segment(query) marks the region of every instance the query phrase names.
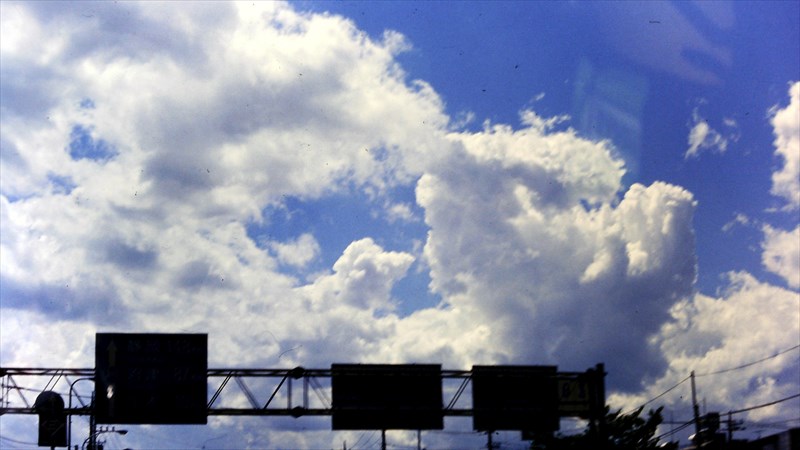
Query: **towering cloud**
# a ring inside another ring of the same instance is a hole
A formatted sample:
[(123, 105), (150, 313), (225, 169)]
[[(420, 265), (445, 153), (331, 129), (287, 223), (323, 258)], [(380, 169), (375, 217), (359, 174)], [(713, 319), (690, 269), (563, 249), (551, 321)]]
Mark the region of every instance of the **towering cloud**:
[[(445, 111), (444, 102), (428, 83), (409, 79), (396, 60), (411, 45), (396, 31), (372, 39), (343, 17), (299, 12), (286, 3), (209, 3), (187, 8), (177, 3), (2, 3), (0, 84), (3, 92), (0, 147), (0, 363), (4, 366), (92, 366), (94, 331), (208, 332), (211, 367), (325, 367), (334, 362), (438, 362), (455, 369), (482, 363), (557, 364), (565, 370), (583, 370), (601, 361), (610, 369), (609, 386), (621, 400), (638, 400), (693, 367), (721, 368), (722, 355), (738, 355), (733, 363), (786, 347), (798, 329), (775, 325), (796, 306), (797, 292), (764, 284), (745, 273), (732, 273), (729, 291), (717, 298), (695, 294), (696, 262), (692, 221), (697, 204), (689, 191), (664, 182), (624, 185), (625, 164), (611, 142), (588, 139), (570, 128), (568, 116), (545, 117), (523, 110), (520, 125), (486, 123), (482, 131), (463, 130)], [(797, 205), (797, 168), (797, 83), (789, 106), (774, 115), (777, 151), (786, 163), (775, 179), (774, 192)], [(796, 290), (796, 255), (779, 244), (792, 236), (767, 228), (763, 263)], [(262, 446), (330, 446), (329, 435), (297, 434), (284, 422), (274, 428), (243, 431)], [(402, 281), (417, 271), (429, 271), (428, 295), (440, 303), (401, 315)], [(746, 384), (719, 385), (719, 401), (738, 393), (763, 397), (792, 390), (778, 364), (750, 393)], [(749, 339), (730, 332), (768, 302), (757, 337)], [(368, 218), (353, 217), (333, 199), (367, 203)], [(697, 131), (695, 151), (702, 148), (710, 132)], [(300, 209), (317, 227), (290, 219)], [(291, 225), (276, 233), (282, 220)]]
[[(458, 148), (444, 164), (424, 175), (417, 186), (418, 201), (425, 209), (430, 230), (424, 253), (431, 267), (432, 287), (453, 311), (470, 311), (474, 322), (484, 324), (498, 362), (532, 363), (545, 360), (579, 370), (603, 360), (620, 369), (613, 375), (618, 387), (634, 388), (640, 376), (664, 363), (648, 348), (647, 337), (656, 331), (674, 302), (690, 294), (695, 275), (691, 220), (694, 204), (691, 195), (679, 188), (659, 183), (649, 186), (634, 185), (620, 198), (622, 166), (609, 143), (585, 141), (571, 130), (553, 131), (552, 124), (528, 112), (522, 114), (527, 126), (517, 131), (505, 126), (488, 126), (483, 132), (451, 135)], [(623, 363), (625, 359), (638, 361), (636, 365)]]
[[(796, 403), (783, 402), (771, 404), (796, 394), (800, 387), (796, 375), (800, 370), (798, 363), (798, 337), (800, 333), (800, 292), (800, 228), (783, 230), (764, 224), (761, 258), (764, 268), (783, 279), (784, 283), (777, 285), (758, 280), (754, 275), (742, 270), (728, 273), (726, 286), (715, 296), (698, 294), (677, 303), (671, 310), (672, 319), (664, 324), (658, 336), (653, 339), (669, 363), (664, 375), (637, 395), (614, 394), (612, 403), (633, 407), (653, 398), (658, 398), (673, 409), (691, 411), (684, 389), (674, 389), (687, 380), (687, 374), (696, 372), (709, 411), (717, 411), (730, 405), (749, 406), (772, 405), (747, 411), (747, 419), (756, 420), (779, 416), (790, 417), (796, 409)], [(800, 84), (796, 83), (790, 88), (790, 105), (773, 113), (772, 124), (774, 128), (776, 153), (784, 162), (773, 175), (772, 193), (786, 200), (790, 211), (796, 209), (797, 189), (798, 126), (798, 95)], [(746, 225), (749, 220), (740, 216), (736, 221)]]

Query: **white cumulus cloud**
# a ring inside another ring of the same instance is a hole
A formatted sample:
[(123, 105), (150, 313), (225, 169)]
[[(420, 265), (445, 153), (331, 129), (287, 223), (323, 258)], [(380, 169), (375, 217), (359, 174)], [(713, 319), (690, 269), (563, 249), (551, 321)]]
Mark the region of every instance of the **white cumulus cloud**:
[(793, 230), (787, 231), (778, 230), (768, 226), (763, 226), (764, 236), (762, 260), (764, 266), (770, 271), (784, 278), (790, 287), (796, 289), (800, 288), (800, 225)]
[[(673, 320), (665, 324), (655, 342), (670, 362), (664, 375), (638, 396), (613, 395), (610, 399), (611, 403), (632, 408), (660, 395), (659, 402), (673, 410), (691, 413), (688, 384), (668, 392), (674, 386), (687, 381), (691, 371), (696, 372), (699, 395), (706, 400), (708, 411), (720, 411), (728, 405), (756, 406), (761, 405), (796, 394), (799, 386), (796, 375), (799, 370), (797, 340), (800, 330), (800, 318), (797, 312), (800, 307), (800, 296), (797, 292), (761, 282), (745, 272), (729, 273), (727, 289), (718, 297), (711, 297), (700, 294), (676, 304), (671, 311)], [(781, 415), (790, 416), (793, 405), (787, 402), (768, 409), (763, 407), (746, 413), (749, 420), (760, 420)]]
[(784, 198), (787, 203), (786, 208), (793, 210), (800, 208), (800, 82), (795, 82), (789, 89), (790, 103), (783, 109), (776, 108), (771, 121), (774, 130), (776, 154), (781, 161), (781, 169), (773, 173), (772, 180), (772, 194)]
[(736, 131), (737, 126), (735, 121), (731, 119), (724, 119), (723, 122), (725, 126), (732, 129), (726, 136), (711, 127), (706, 119), (700, 116), (698, 108), (694, 108), (692, 115), (692, 126), (688, 138), (689, 147), (684, 155), (684, 159), (697, 158), (702, 151), (709, 151), (722, 154), (726, 152), (730, 141), (738, 140), (738, 135)]
[[(435, 89), (423, 81), (408, 79), (395, 58), (411, 45), (397, 32), (373, 40), (341, 16), (296, 12), (289, 3), (203, 3), (189, 9), (175, 3), (111, 3), (75, 4), (1, 3), (3, 102), (0, 177), (0, 353), (3, 366), (92, 365), (92, 336), (96, 331), (209, 333), (210, 367), (325, 367), (334, 362), (436, 362), (461, 370), (478, 363), (558, 364), (565, 370), (582, 370), (604, 361), (609, 369), (609, 389), (638, 393), (644, 379), (685, 370), (683, 348), (704, 356), (717, 344), (753, 357), (757, 344), (770, 350), (782, 347), (794, 326), (774, 329), (797, 296), (738, 274), (727, 298), (693, 297), (696, 268), (692, 220), (696, 204), (690, 191), (663, 182), (624, 186), (625, 165), (610, 142), (585, 139), (569, 128), (568, 116), (545, 117), (524, 110), (519, 126), (489, 123), (479, 132), (456, 131)], [(357, 192), (386, 210), (385, 226), (425, 221), (419, 234), (386, 237), (379, 228), (331, 248), (339, 230), (326, 228), (324, 204), (330, 197)], [(415, 263), (430, 268), (429, 293), (442, 303), (400, 317), (396, 312), (398, 286)], [(253, 236), (252, 228), (272, 226), (290, 198), (320, 221), (319, 229), (291, 228), (291, 239), (263, 241)], [(759, 319), (756, 338), (717, 340), (724, 324), (739, 324), (758, 301), (772, 301), (770, 313)], [(268, 447), (300, 442), (294, 425), (256, 430), (240, 423), (241, 435)], [(300, 279), (294, 272), (318, 262), (330, 252), (334, 255), (312, 278)], [(303, 434), (301, 446), (331, 446), (330, 435)], [(787, 389), (777, 368), (759, 391)], [(697, 331), (707, 336), (707, 348), (681, 336)], [(711, 136), (711, 130), (697, 129), (697, 152)], [(783, 111), (774, 118), (777, 136), (785, 136)], [(765, 242), (765, 249), (777, 248), (777, 232)], [(397, 187), (416, 192), (414, 197), (395, 195)], [(409, 250), (424, 241), (421, 257)], [(725, 316), (717, 325), (710, 317)]]
[[(583, 140), (572, 131), (551, 132), (537, 125), (553, 119), (540, 119), (519, 130), (497, 125), (479, 133), (454, 134), (450, 138), (461, 146), (446, 163), (424, 175), (417, 185), (417, 196), (430, 229), (424, 253), (431, 268), (432, 289), (444, 299), (443, 313), (468, 314), (487, 328), (479, 335), (497, 355), (475, 348), (476, 355), (496, 361), (557, 361), (569, 367), (589, 367), (600, 358), (621, 369), (615, 376), (618, 384), (629, 387), (645, 371), (656, 370), (664, 362), (647, 348), (647, 338), (657, 331), (674, 302), (690, 294), (695, 275), (694, 242), (690, 223), (695, 204), (690, 193), (660, 182), (648, 187), (635, 184), (619, 199), (623, 169), (608, 143)], [(620, 358), (639, 361), (636, 365), (624, 363)]]
[(303, 267), (319, 255), (320, 247), (316, 239), (310, 233), (304, 233), (296, 239), (288, 242), (272, 242), (268, 245), (275, 253), (278, 259), (281, 263), (299, 267)]

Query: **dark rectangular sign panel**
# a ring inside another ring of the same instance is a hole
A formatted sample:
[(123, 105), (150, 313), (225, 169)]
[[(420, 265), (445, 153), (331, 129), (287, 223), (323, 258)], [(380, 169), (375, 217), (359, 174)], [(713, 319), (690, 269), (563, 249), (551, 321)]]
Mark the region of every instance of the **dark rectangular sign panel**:
[(559, 402), (559, 414), (563, 417), (572, 416), (587, 419), (591, 418), (593, 410), (594, 387), (591, 382), (592, 380), (589, 376), (582, 374), (578, 376), (559, 378), (558, 382)]
[(95, 358), (96, 382), (95, 415), (98, 424), (207, 424), (207, 334), (149, 334), (97, 333), (96, 338)]
[(480, 431), (512, 430), (527, 431), (556, 431), (559, 427), (557, 366), (473, 366), (472, 371), (473, 415), (473, 429)]
[(441, 365), (380, 365), (332, 364), (332, 430), (377, 430), (400, 429), (414, 430), (433, 429), (443, 429), (443, 418)]
[(38, 446), (57, 447), (67, 447), (67, 416), (63, 414), (59, 416), (47, 416), (39, 415)]

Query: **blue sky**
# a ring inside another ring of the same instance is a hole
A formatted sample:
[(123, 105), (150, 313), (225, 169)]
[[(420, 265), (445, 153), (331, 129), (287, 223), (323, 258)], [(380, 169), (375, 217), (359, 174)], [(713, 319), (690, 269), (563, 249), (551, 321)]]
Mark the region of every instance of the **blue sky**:
[[(570, 372), (606, 363), (609, 401), (616, 408), (635, 408), (679, 383), (694, 369), (707, 409), (722, 411), (769, 403), (798, 393), (800, 322), (800, 5), (796, 2), (539, 2), (47, 3), (3, 2), (0, 53), (0, 232), (0, 365), (9, 366), (92, 367), (95, 332), (208, 332), (210, 367), (325, 367), (338, 362), (434, 362), (456, 370), (479, 364), (554, 364)], [(327, 447), (371, 439), (367, 434), (331, 431), (325, 420), (213, 420), (205, 427), (135, 429), (119, 445), (146, 447), (168, 435), (171, 448), (201, 447), (204, 440), (226, 448)], [(796, 399), (741, 414), (753, 434), (763, 422), (798, 426), (800, 404)], [(427, 448), (480, 447), (486, 440), (457, 420), (440, 432), (425, 432)], [(35, 440), (30, 418), (2, 417), (0, 436), (26, 442)], [(686, 383), (659, 400), (676, 420), (690, 417)], [(415, 434), (389, 433), (395, 445), (415, 445)], [(502, 437), (509, 447), (524, 445), (511, 433)]]

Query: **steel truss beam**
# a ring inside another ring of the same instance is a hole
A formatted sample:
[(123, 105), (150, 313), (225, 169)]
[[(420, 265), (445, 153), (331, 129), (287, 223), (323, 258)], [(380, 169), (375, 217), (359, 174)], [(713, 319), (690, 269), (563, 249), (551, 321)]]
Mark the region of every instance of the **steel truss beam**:
[[(309, 416), (330, 416), (332, 412), (329, 390), (318, 380), (331, 378), (332, 369), (306, 369), (299, 367), (292, 369), (207, 369), (207, 377), (212, 387), (211, 379), (221, 379), (207, 405), (208, 416), (290, 416), (294, 417)], [(95, 376), (95, 368), (0, 368), (0, 378), (2, 378), (2, 398), (0, 398), (0, 414), (36, 414), (33, 404), (24, 395), (24, 390), (41, 392), (51, 386), (55, 387), (61, 377), (84, 377), (93, 380)], [(455, 406), (471, 380), (472, 371), (460, 370), (441, 370), (442, 379), (455, 379), (461, 381), (449, 401), (444, 402), (443, 412), (444, 416), (472, 416), (473, 409), (459, 409)], [(251, 407), (237, 408), (221, 406), (220, 399), (232, 379), (245, 397)], [(262, 405), (246, 380), (261, 384), (262, 379), (280, 379), (268, 398)], [(13, 377), (51, 377), (42, 391), (20, 387)], [(66, 415), (92, 415), (93, 411), (91, 405), (65, 408)], [(12, 391), (16, 392), (26, 407), (10, 407), (10, 397)], [(570, 378), (584, 375), (586, 372), (558, 372), (558, 378)], [(294, 404), (293, 391), (299, 382), (302, 396), (300, 404)], [(285, 407), (276, 407), (275, 400), (281, 392), (285, 400)], [(317, 399), (312, 403), (310, 396), (312, 391)]]

